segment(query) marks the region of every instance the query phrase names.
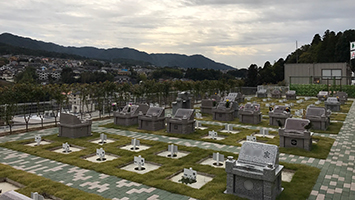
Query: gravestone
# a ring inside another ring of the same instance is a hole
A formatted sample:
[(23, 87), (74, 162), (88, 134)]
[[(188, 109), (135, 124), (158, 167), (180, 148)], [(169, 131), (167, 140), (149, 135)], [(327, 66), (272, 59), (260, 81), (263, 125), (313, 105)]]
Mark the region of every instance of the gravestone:
[(171, 154), (167, 156), (169, 157), (176, 157), (178, 152), (178, 147), (176, 145), (172, 144), (170, 145), (168, 145), (168, 150), (170, 153)]
[(297, 99), (296, 95), (296, 91), (294, 90), (288, 90), (286, 93), (286, 99), (289, 100), (296, 100)]
[(282, 94), (280, 90), (275, 88), (271, 93), (272, 98), (281, 98), (282, 96)]
[(260, 134), (263, 135), (264, 138), (266, 135), (269, 135), (269, 130), (265, 128), (261, 128), (260, 130)]
[(323, 107), (309, 106), (308, 107), (306, 113), (306, 119), (310, 120), (312, 124), (312, 128), (316, 130), (326, 130), (328, 127), (330, 123), (330, 116), (331, 112), (326, 110), (327, 109)]
[(196, 181), (197, 173), (197, 172), (190, 167), (189, 169), (184, 168), (184, 170), (183, 177), (190, 180)]
[(150, 107), (144, 116), (143, 113), (139, 114), (138, 119), (138, 128), (143, 130), (156, 131), (160, 130), (165, 128), (165, 108), (163, 107)]
[(348, 98), (348, 94), (345, 92), (337, 92), (335, 95), (339, 100), (341, 104), (345, 104), (345, 102), (346, 102)]
[(263, 98), (267, 97), (267, 90), (265, 89), (258, 89), (257, 92), (257, 97), (259, 98)]
[(102, 133), (100, 135), (100, 140), (102, 140), (98, 143), (102, 144), (106, 143), (107, 137), (108, 136)]
[(185, 109), (179, 108), (173, 117), (169, 117), (169, 115), (166, 119), (167, 125), (167, 132), (169, 133), (173, 133), (186, 134), (193, 133), (195, 130), (194, 110), (195, 109)]
[(255, 103), (251, 104), (252, 103), (247, 103), (246, 105), (240, 108), (239, 113), (239, 121), (242, 123), (256, 124), (261, 123), (261, 118), (260, 105)]
[(319, 93), (317, 95), (318, 100), (321, 101), (325, 101), (328, 97), (328, 92), (326, 91), (319, 91)]
[(280, 143), (280, 147), (284, 147), (287, 148), (292, 147), (299, 148), (303, 149), (307, 151), (310, 151), (312, 146), (312, 136), (311, 132), (307, 129), (307, 124), (308, 126), (310, 122), (308, 119), (290, 118), (286, 120), (285, 127), (280, 129), (279, 128)]
[(106, 160), (105, 155), (105, 150), (104, 152), (103, 148), (99, 148), (101, 149), (96, 149), (96, 155), (100, 158), (97, 158), (98, 161), (102, 161)]
[[(213, 165), (218, 166), (222, 166), (224, 161), (224, 155), (219, 153), (218, 151), (217, 153), (213, 153), (213, 160), (217, 162), (213, 163)], [(223, 163), (220, 163), (221, 162)]]
[(34, 146), (39, 146), (42, 139), (40, 135), (35, 135), (35, 139), (36, 145)]
[(328, 109), (334, 112), (338, 112), (342, 109), (340, 107), (341, 103), (337, 97), (328, 97), (326, 101), (324, 103), (326, 109), (328, 110)]
[(70, 148), (70, 144), (69, 146), (68, 142), (62, 144), (63, 152), (67, 153), (71, 152)]
[(92, 123), (91, 119), (81, 119), (77, 116), (71, 114), (65, 113), (60, 113), (60, 117), (59, 130), (58, 136), (60, 137), (77, 138), (90, 136), (92, 135), (91, 131), (91, 127)]
[(221, 102), (219, 103), (217, 107), (213, 108), (212, 107), (213, 120), (224, 121), (233, 121), (235, 116), (235, 112), (239, 113), (238, 112), (235, 108), (236, 102), (229, 101), (229, 99), (225, 100), (227, 101)]
[(190, 94), (190, 93), (185, 91), (183, 92), (178, 93), (178, 96), (175, 102), (172, 103), (172, 114), (174, 115), (177, 111), (177, 110), (181, 108), (186, 109), (191, 109), (193, 108), (191, 99)]
[(141, 112), (144, 116), (146, 114), (149, 108), (149, 106), (145, 104), (142, 104), (136, 105), (129, 104), (125, 106), (122, 111), (118, 112), (114, 112), (114, 124), (124, 126), (128, 126), (137, 125), (138, 123), (138, 116)]
[(227, 185), (225, 193), (229, 194), (233, 194), (243, 198), (259, 200), (273, 200), (284, 190), (281, 187), (281, 174), (284, 166), (279, 165), (279, 151), (278, 146), (274, 145), (245, 141), (242, 146), (237, 160), (235, 160), (230, 155), (226, 161)]
[(134, 169), (136, 170), (140, 170), (138, 171), (143, 170), (144, 170), (145, 159), (140, 156), (142, 155), (137, 156), (139, 157), (135, 156), (134, 157), (134, 164), (138, 166)]
[(31, 192), (31, 198), (34, 200), (44, 200), (44, 197), (36, 192)]
[(140, 140), (138, 140), (135, 138), (133, 139), (131, 139), (131, 146), (132, 144), (131, 150), (137, 150), (140, 148), (137, 146), (140, 146)]
[(208, 134), (211, 139), (216, 140), (217, 136), (218, 138), (218, 133), (213, 130), (211, 131), (209, 131)]
[(277, 105), (275, 106), (274, 106), (273, 110), (269, 112), (269, 124), (273, 126), (278, 126), (278, 120), (282, 123), (280, 124), (285, 124), (285, 120), (292, 117), (290, 110), (291, 109), (287, 106), (283, 106)]
[(201, 113), (208, 114), (212, 114), (212, 109), (213, 107), (217, 106), (217, 105), (221, 98), (219, 97), (221, 96), (216, 95), (212, 95), (210, 98), (206, 99), (202, 99), (201, 104)]
[(246, 141), (257, 142), (256, 137), (257, 136), (249, 135), (251, 136), (246, 136)]

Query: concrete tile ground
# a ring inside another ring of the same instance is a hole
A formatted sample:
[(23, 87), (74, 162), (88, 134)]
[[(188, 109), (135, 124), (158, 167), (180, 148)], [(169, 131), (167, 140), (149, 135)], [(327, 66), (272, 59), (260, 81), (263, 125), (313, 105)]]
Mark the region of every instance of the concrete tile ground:
[[(18, 169), (24, 170), (53, 180), (84, 191), (101, 195), (108, 198), (116, 199), (135, 198), (138, 196), (142, 199), (169, 199), (193, 199), (189, 197), (175, 194), (162, 190), (126, 180), (88, 170), (83, 169), (47, 159), (42, 158), (4, 148), (0, 148), (0, 163), (6, 164)], [(336, 139), (326, 160), (280, 153), (280, 161), (292, 163), (304, 164), (320, 168), (321, 172), (315, 185), (308, 199), (355, 199), (355, 147), (353, 130), (355, 129), (355, 104), (353, 103), (341, 130), (338, 135), (319, 133), (314, 134), (324, 137), (330, 137)], [(234, 152), (239, 152), (240, 147), (219, 144), (157, 135), (99, 127), (101, 125), (111, 123), (112, 119), (107, 120), (93, 122), (92, 130), (96, 132), (106, 132), (112, 134), (138, 138), (148, 140), (158, 141), (219, 151)], [(33, 138), (37, 134), (44, 136), (58, 133), (57, 127), (43, 130), (19, 134), (0, 137), (0, 142), (16, 141)], [(262, 127), (243, 125), (234, 125), (237, 127), (259, 130)], [(203, 123), (208, 124), (225, 125), (224, 123), (201, 121)], [(270, 127), (269, 130), (274, 130)]]

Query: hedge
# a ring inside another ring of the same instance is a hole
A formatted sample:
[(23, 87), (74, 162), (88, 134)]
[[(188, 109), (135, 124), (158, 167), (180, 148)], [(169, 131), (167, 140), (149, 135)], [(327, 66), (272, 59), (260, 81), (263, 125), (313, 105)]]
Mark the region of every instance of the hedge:
[(333, 93), (333, 92), (340, 91), (346, 92), (348, 95), (348, 97), (354, 98), (355, 96), (355, 85), (334, 85), (328, 86), (325, 84), (291, 84), (290, 86), (290, 90), (295, 90), (297, 94), (297, 95), (306, 96), (315, 96), (317, 95), (319, 91), (329, 91)]

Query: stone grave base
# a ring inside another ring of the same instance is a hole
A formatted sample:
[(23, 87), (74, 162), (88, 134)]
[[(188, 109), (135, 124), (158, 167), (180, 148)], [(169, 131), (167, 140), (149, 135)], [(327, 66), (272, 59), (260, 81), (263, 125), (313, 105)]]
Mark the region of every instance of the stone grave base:
[(119, 148), (125, 150), (136, 152), (137, 152), (149, 149), (150, 147), (151, 146), (141, 145), (136, 147), (136, 150), (135, 148), (134, 150), (132, 145), (127, 145)]
[(94, 154), (84, 157), (84, 159), (89, 161), (91, 162), (98, 163), (102, 163), (104, 162), (113, 160), (118, 158), (120, 156), (110, 154), (106, 154), (104, 159), (101, 161), (99, 157), (100, 156), (95, 155), (97, 154)]
[(57, 153), (68, 154), (74, 152), (80, 151), (85, 148), (81, 147), (75, 146), (70, 146), (70, 151), (68, 153), (62, 150), (64, 149), (62, 147), (58, 147), (51, 150), (52, 151)]
[[(181, 152), (179, 151), (176, 155), (176, 156), (171, 157), (174, 159), (178, 159), (182, 157), (186, 156), (190, 153), (188, 152)], [(170, 153), (171, 155), (170, 151), (164, 151), (159, 153), (156, 155), (164, 157), (171, 158)]]
[(284, 169), (282, 172), (281, 179), (282, 177), (282, 181), (287, 182), (291, 182), (292, 179), (295, 172), (296, 171)]
[[(199, 189), (209, 182), (213, 180), (213, 178), (205, 175), (200, 175), (202, 174), (197, 173), (196, 180), (197, 182), (190, 184), (184, 184), (187, 186), (197, 189)], [(177, 183), (181, 183), (182, 185), (182, 183), (178, 181), (181, 180), (183, 176), (183, 172), (181, 172), (169, 179), (172, 181)]]
[(225, 168), (225, 162), (219, 162), (220, 165), (217, 166), (216, 163), (215, 159), (214, 161), (213, 158), (208, 158), (206, 159), (201, 162), (199, 162), (199, 164), (204, 165), (213, 166), (211, 167), (220, 168)]
[[(266, 138), (268, 138), (272, 139), (276, 136), (274, 135), (265, 135)], [(264, 134), (256, 134), (253, 136), (260, 137), (261, 137), (262, 139), (263, 135)]]
[[(92, 140), (90, 141), (91, 143), (103, 145), (101, 142), (101, 139), (95, 139), (97, 140)], [(107, 139), (104, 144), (111, 143), (115, 142), (115, 140), (109, 139)]]
[(202, 139), (206, 139), (215, 140), (222, 140), (226, 138), (224, 137), (218, 136), (214, 138), (216, 139), (213, 139), (209, 136), (205, 136), (203, 137), (202, 138)]
[(222, 130), (218, 132), (227, 133), (236, 134), (240, 132), (235, 130), (230, 131), (226, 130)]
[[(36, 142), (33, 142), (25, 144), (25, 146), (29, 146), (34, 147), (38, 144)], [(42, 140), (39, 145), (44, 145), (51, 144), (51, 142), (43, 140)]]
[(144, 174), (157, 169), (161, 166), (160, 165), (152, 163), (148, 163), (146, 162), (145, 162), (143, 167), (142, 165), (142, 169), (145, 169), (143, 170), (138, 170), (138, 166), (133, 163), (127, 165), (119, 169), (122, 169), (128, 171), (134, 172), (140, 174)]

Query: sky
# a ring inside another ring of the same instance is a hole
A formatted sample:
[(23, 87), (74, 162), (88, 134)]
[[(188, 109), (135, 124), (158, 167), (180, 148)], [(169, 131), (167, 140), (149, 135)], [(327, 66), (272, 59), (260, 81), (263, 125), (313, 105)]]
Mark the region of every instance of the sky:
[(226, 0), (85, 0), (1, 0), (0, 5), (0, 33), (8, 32), (17, 35), (47, 42), (52, 42), (64, 46), (92, 46), (100, 48), (120, 48), (127, 47), (150, 53), (176, 53), (190, 55), (201, 54), (215, 61), (229, 65), (236, 68), (248, 68), (252, 63), (262, 67), (267, 60), (273, 63), (280, 58), (285, 58), (296, 49), (296, 40), (299, 47), (312, 41), (315, 34), (322, 36), (326, 30), (337, 32), (354, 29), (355, 15), (355, 3), (351, 0)]

